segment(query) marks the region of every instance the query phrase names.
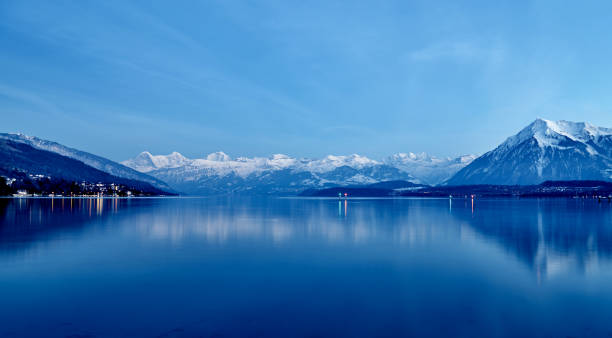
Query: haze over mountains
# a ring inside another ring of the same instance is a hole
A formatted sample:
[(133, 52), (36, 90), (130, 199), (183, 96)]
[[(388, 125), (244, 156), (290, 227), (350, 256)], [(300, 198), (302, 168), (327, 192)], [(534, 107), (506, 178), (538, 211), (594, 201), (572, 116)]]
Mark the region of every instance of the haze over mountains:
[[(398, 153), (378, 161), (356, 154), (345, 156), (330, 155), (319, 159), (296, 158), (280, 154), (264, 157), (232, 157), (222, 152), (216, 152), (199, 159), (189, 159), (177, 152), (166, 155), (153, 155), (146, 151), (132, 159), (119, 163), (53, 142), (20, 134), (0, 134), (2, 163), (1, 168), (5, 174), (15, 170), (30, 174), (55, 175), (74, 180), (99, 178), (108, 181), (113, 177), (147, 184), (164, 191), (201, 195), (243, 193), (252, 194), (297, 194), (307, 189), (320, 189), (339, 186), (364, 186), (387, 181), (402, 181), (426, 185), (461, 185), (484, 184), (507, 185), (530, 185), (552, 180), (589, 180), (612, 181), (612, 129), (593, 126), (587, 123), (538, 119), (494, 149), (481, 156), (467, 155), (454, 158), (439, 158), (423, 153)], [(79, 170), (73, 169), (83, 164), (83, 178), (78, 177)]]

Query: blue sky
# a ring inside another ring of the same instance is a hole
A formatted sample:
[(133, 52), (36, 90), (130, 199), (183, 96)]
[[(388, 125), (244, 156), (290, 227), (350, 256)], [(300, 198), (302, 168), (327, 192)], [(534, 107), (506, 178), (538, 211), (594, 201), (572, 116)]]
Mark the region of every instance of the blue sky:
[(487, 151), (538, 117), (584, 121), (612, 128), (612, 27), (609, 23), (610, 2), (582, 2), (573, 6), (560, 1), (467, 1), (345, 1), (138, 1), (4, 1), (0, 2), (0, 113), (3, 131), (28, 133), (121, 161), (145, 150), (160, 154), (177, 151), (194, 158), (220, 149), (233, 156), (265, 156), (275, 153), (309, 157), (356, 153), (378, 158), (397, 152), (428, 152), (442, 157)]

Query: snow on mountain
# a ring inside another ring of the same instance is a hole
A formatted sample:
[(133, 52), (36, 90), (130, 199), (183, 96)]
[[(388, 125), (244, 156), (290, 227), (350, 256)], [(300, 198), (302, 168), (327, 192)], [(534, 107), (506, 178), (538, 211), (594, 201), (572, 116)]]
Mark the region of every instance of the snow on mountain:
[(508, 148), (516, 146), (529, 139), (535, 139), (539, 147), (553, 147), (563, 149), (565, 141), (569, 140), (585, 144), (588, 152), (593, 155), (597, 155), (597, 151), (588, 142), (595, 141), (612, 136), (612, 129), (594, 126), (588, 123), (582, 122), (558, 121), (552, 121), (539, 118), (515, 135), (507, 139), (501, 146)]
[(447, 180), (464, 167), (473, 161), (478, 156), (474, 155), (465, 155), (455, 158), (440, 158), (423, 153), (416, 153), (400, 153), (387, 157), (383, 162), (406, 172), (417, 178), (422, 184), (437, 185)]
[(215, 152), (208, 155), (207, 155), (206, 159), (210, 161), (221, 161), (225, 162), (226, 161), (230, 161), (231, 159), (228, 155), (223, 152), (219, 151), (220, 152)]
[(219, 177), (233, 173), (244, 178), (251, 174), (268, 170), (274, 170), (291, 169), (295, 171), (307, 171), (315, 173), (325, 173), (343, 166), (359, 169), (369, 166), (381, 165), (382, 163), (370, 159), (366, 157), (354, 154), (349, 156), (338, 156), (330, 155), (322, 159), (315, 160), (305, 159), (295, 159), (283, 154), (276, 154), (269, 157), (257, 157), (251, 158), (241, 157), (233, 159), (223, 152), (212, 153), (201, 159), (189, 159), (176, 152), (168, 155), (153, 155), (148, 152), (143, 152), (136, 157), (121, 163), (141, 172), (150, 172), (155, 170), (182, 167), (212, 171)]
[(26, 144), (34, 148), (51, 152), (80, 161), (89, 166), (115, 176), (149, 183), (155, 187), (167, 191), (171, 191), (170, 187), (164, 182), (151, 176), (147, 175), (142, 172), (99, 156), (65, 146), (58, 143), (22, 134), (4, 133), (0, 133), (0, 139), (4, 139), (20, 143)]
[(177, 153), (166, 155), (152, 155), (146, 151), (134, 158), (123, 162), (127, 166), (154, 176), (168, 183), (177, 190), (194, 194), (228, 193), (240, 191), (286, 193), (298, 192), (307, 188), (340, 185), (359, 185), (391, 180), (404, 180), (414, 182), (435, 184), (447, 179), (473, 158), (469, 156), (462, 159), (439, 159), (425, 155), (398, 154), (393, 156), (393, 160), (378, 161), (355, 154), (346, 156), (338, 155), (329, 155), (320, 159), (293, 158), (282, 154), (276, 154), (269, 157), (239, 157), (234, 159), (222, 152), (216, 152), (199, 159), (188, 159)]
[(599, 127), (584, 122), (554, 121), (538, 119), (513, 136), (510, 137), (495, 149), (478, 158), (454, 175), (447, 183), (452, 185), (471, 184), (536, 184), (548, 180), (612, 180), (612, 129)]
[[(164, 191), (154, 187), (150, 184), (141, 180), (136, 180), (115, 176), (88, 165), (81, 161), (50, 151), (34, 147), (24, 142), (13, 141), (9, 138), (0, 137), (0, 173), (5, 177), (9, 177), (13, 181), (21, 182), (29, 190), (50, 192), (49, 187), (56, 187), (61, 190), (72, 189), (59, 182), (63, 180), (70, 182), (84, 182), (96, 184), (100, 183), (108, 187), (112, 184), (122, 185), (131, 190), (136, 190), (155, 195), (164, 194)], [(26, 182), (31, 180), (39, 182), (30, 187)], [(50, 182), (37, 181), (42, 177), (48, 178)]]
[(174, 152), (168, 155), (153, 155), (146, 151), (144, 151), (134, 158), (121, 163), (124, 165), (144, 173), (147, 173), (156, 169), (177, 167), (188, 164), (191, 161), (178, 152)]
[(304, 162), (300, 169), (306, 171), (317, 173), (322, 173), (330, 171), (343, 166), (346, 166), (357, 169), (361, 169), (370, 166), (382, 165), (382, 163), (372, 160), (366, 157), (355, 154), (348, 156), (340, 156), (330, 155), (318, 160), (312, 160)]

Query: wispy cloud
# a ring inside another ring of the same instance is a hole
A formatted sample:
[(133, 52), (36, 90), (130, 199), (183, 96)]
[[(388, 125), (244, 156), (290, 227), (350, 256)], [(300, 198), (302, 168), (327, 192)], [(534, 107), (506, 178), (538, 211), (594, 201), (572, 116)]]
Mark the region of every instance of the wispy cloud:
[(50, 100), (40, 95), (40, 93), (1, 83), (0, 84), (0, 95), (20, 102), (28, 104), (43, 110), (46, 113), (63, 114), (62, 110), (54, 103)]
[[(579, 102), (598, 102), (602, 107), (583, 119), (610, 121), (606, 62), (612, 53), (598, 38), (608, 17), (578, 25), (566, 35), (567, 21), (545, 9), (522, 18), (509, 18), (526, 13), (524, 5), (486, 6), (443, 1), (432, 4), (426, 2), (394, 1), (377, 4), (358, 2), (351, 4), (315, 0), (307, 3), (279, 1), (198, 1), (180, 6), (162, 2), (36, 2), (8, 0), (0, 5), (0, 40), (4, 43), (0, 59), (0, 112), (6, 129), (21, 129), (23, 124), (33, 132), (40, 133), (73, 135), (75, 140), (103, 147), (102, 140), (113, 134), (120, 147), (115, 157), (143, 146), (161, 152), (220, 148), (233, 153), (282, 151), (321, 155), (332, 144), (336, 152), (356, 148), (383, 155), (387, 149), (439, 152), (481, 150), (480, 144), (497, 141), (497, 136), (458, 139), (445, 130), (474, 131), (481, 120), (501, 121), (498, 134), (507, 134), (509, 118), (529, 119), (534, 111), (549, 111), (555, 102), (564, 102), (560, 109), (587, 110)], [(81, 129), (96, 132), (99, 140), (82, 137)], [(425, 141), (437, 132), (436, 141)], [(160, 134), (172, 134), (161, 141)]]
[(431, 44), (419, 49), (412, 50), (407, 55), (411, 61), (424, 62), (444, 60), (463, 62), (491, 62), (498, 63), (504, 60), (506, 52), (504, 48), (499, 43), (487, 45), (477, 43), (469, 41), (445, 41)]
[[(145, 9), (121, 2), (100, 4), (98, 10), (108, 15), (97, 15), (90, 18), (84, 17), (64, 21), (51, 29), (47, 29), (50, 23), (44, 20), (36, 21), (25, 16), (18, 16), (26, 24), (14, 25), (10, 28), (40, 39), (48, 43), (68, 49), (89, 59), (104, 63), (113, 71), (122, 74), (139, 74), (151, 79), (151, 83), (168, 85), (185, 90), (176, 94), (190, 97), (186, 104), (196, 106), (200, 104), (205, 105), (212, 100), (233, 109), (234, 113), (247, 114), (266, 109), (268, 114), (289, 115), (298, 120), (302, 126), (311, 124), (311, 120), (306, 116), (318, 114), (302, 102), (276, 89), (253, 81), (231, 70), (223, 69), (223, 61), (194, 35), (183, 31), (170, 22)], [(103, 32), (95, 27), (105, 27)], [(220, 107), (209, 107), (214, 111)], [(199, 95), (194, 98), (192, 94)]]

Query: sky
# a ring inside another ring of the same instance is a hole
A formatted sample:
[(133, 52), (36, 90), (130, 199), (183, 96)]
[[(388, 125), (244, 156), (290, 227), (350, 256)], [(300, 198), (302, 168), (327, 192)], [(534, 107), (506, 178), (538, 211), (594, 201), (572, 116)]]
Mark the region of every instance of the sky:
[(48, 139), (118, 161), (130, 158), (145, 150), (159, 155), (178, 151), (189, 157), (200, 157), (221, 150), (232, 156), (267, 156), (278, 153), (299, 157), (320, 157), (330, 154), (360, 154), (376, 159), (398, 152), (426, 152), (440, 157), (485, 153), (538, 117), (556, 120), (584, 121), (612, 128), (612, 26), (609, 22), (612, 2), (512, 1), (230, 1), (53, 1), (3, 0), (0, 5), (0, 132), (19, 132)]

